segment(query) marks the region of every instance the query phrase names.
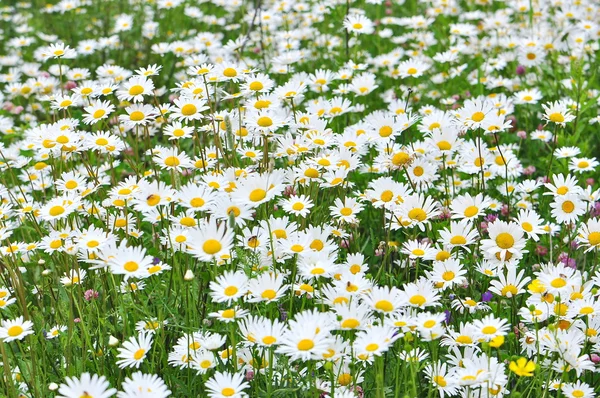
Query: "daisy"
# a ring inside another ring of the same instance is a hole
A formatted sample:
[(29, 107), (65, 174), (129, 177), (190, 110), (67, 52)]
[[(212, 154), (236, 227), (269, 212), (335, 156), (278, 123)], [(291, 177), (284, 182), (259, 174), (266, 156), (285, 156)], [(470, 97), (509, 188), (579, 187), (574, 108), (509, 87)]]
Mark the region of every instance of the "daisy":
[(425, 261), (429, 260), (433, 260), (435, 258), (436, 250), (432, 248), (430, 243), (426, 241), (420, 242), (416, 240), (411, 240), (404, 243), (401, 252), (407, 255), (412, 259), (420, 259)]
[(133, 76), (133, 77), (123, 84), (123, 88), (117, 91), (117, 96), (120, 101), (141, 102), (144, 100), (144, 96), (151, 95), (153, 94), (154, 86), (153, 82), (149, 79), (144, 76)]
[(591, 218), (585, 223), (581, 225), (578, 235), (577, 239), (578, 243), (584, 247), (587, 247), (586, 252), (594, 250), (598, 250), (600, 247), (600, 220), (597, 218)]
[[(171, 392), (160, 377), (154, 374), (144, 374), (140, 372), (135, 372), (130, 377), (126, 377), (122, 385), (123, 391), (119, 391), (116, 396), (119, 398), (128, 398), (133, 397), (144, 398), (142, 397), (151, 398), (165, 398), (171, 395)], [(97, 396), (93, 395), (91, 396), (95, 397)]]
[(547, 183), (543, 185), (551, 192), (545, 192), (544, 195), (549, 195), (560, 196), (570, 194), (578, 194), (582, 192), (582, 188), (578, 184), (576, 177), (572, 175), (554, 174), (553, 177), (553, 183)]
[(251, 174), (244, 180), (241, 183), (235, 191), (234, 200), (240, 203), (255, 207), (270, 200), (281, 193), (283, 190), (283, 175), (279, 173), (267, 173), (265, 174)]
[(398, 65), (397, 69), (400, 77), (404, 78), (411, 77), (420, 77), (429, 69), (429, 65), (421, 61), (413, 59), (414, 60), (408, 60), (404, 61)]
[(425, 229), (425, 225), (429, 224), (430, 220), (440, 214), (441, 212), (431, 196), (427, 196), (422, 194), (414, 194), (406, 197), (405, 201), (395, 210), (395, 214), (402, 222), (407, 221), (409, 226), (418, 226), (423, 232)]
[(359, 359), (368, 361), (374, 356), (380, 356), (386, 352), (401, 335), (397, 333), (395, 328), (385, 325), (380, 326), (372, 326), (371, 328), (358, 332), (356, 338), (353, 344), (354, 355)]
[(1, 324), (0, 331), (0, 339), (2, 339), (4, 343), (7, 343), (16, 340), (21, 340), (27, 336), (34, 333), (33, 329), (33, 323), (30, 321), (24, 321), (22, 316), (12, 320), (3, 320)]
[(329, 314), (323, 314), (316, 311), (305, 311), (296, 314), (295, 319), (289, 322), (289, 328), (284, 333), (281, 340), (281, 344), (277, 347), (277, 352), (289, 356), (291, 360), (300, 359), (304, 360), (315, 359), (321, 359), (323, 354), (327, 353), (330, 345), (333, 339), (330, 333), (331, 327), (333, 326)]
[(109, 114), (111, 114), (115, 109), (114, 105), (111, 104), (110, 101), (98, 101), (93, 102), (90, 106), (85, 107), (84, 109), (86, 113), (83, 120), (85, 124), (91, 125), (96, 123), (101, 120), (107, 119)]
[(135, 104), (135, 105), (125, 108), (127, 115), (119, 115), (119, 121), (123, 123), (127, 128), (138, 126), (142, 126), (146, 125), (151, 122), (155, 118), (156, 114), (153, 106), (144, 104)]
[(357, 214), (363, 210), (363, 205), (359, 203), (356, 199), (350, 197), (346, 197), (343, 202), (339, 197), (334, 201), (334, 205), (329, 207), (331, 216), (335, 218), (343, 221), (349, 223), (353, 223), (357, 221)]
[(310, 210), (314, 205), (311, 199), (304, 195), (297, 196), (293, 195), (288, 199), (280, 201), (280, 204), (285, 211), (291, 214), (301, 217), (306, 217), (310, 212)]
[(464, 103), (463, 107), (457, 110), (455, 114), (458, 120), (459, 124), (473, 130), (482, 127), (487, 115), (492, 115), (494, 111), (493, 105), (486, 99), (481, 97), (474, 99), (467, 99)]
[(385, 314), (390, 314), (399, 311), (405, 304), (400, 290), (395, 287), (379, 286), (375, 286), (364, 299), (364, 303), (371, 307), (374, 311)]
[[(146, 249), (142, 247), (126, 247), (126, 241), (122, 241), (119, 247), (114, 251), (112, 250), (108, 255), (108, 265), (111, 272), (118, 275), (124, 275), (126, 280), (130, 278), (144, 278), (149, 276), (148, 269), (153, 265), (153, 257), (146, 255)], [(105, 255), (105, 251), (101, 251), (100, 257)]]
[(211, 298), (216, 302), (226, 302), (229, 304), (238, 299), (247, 293), (247, 287), (248, 279), (244, 273), (240, 271), (235, 272), (226, 272), (222, 275), (216, 277), (215, 281), (210, 281)]
[(536, 88), (532, 88), (534, 89), (529, 89), (518, 92), (514, 94), (515, 104), (534, 104), (538, 102), (542, 99), (542, 94), (540, 90)]
[(549, 122), (555, 123), (563, 127), (569, 122), (573, 121), (575, 118), (575, 116), (571, 114), (567, 106), (564, 102), (558, 101), (557, 102), (546, 104), (542, 104), (544, 111), (543, 119)]
[(191, 138), (194, 133), (194, 128), (191, 126), (184, 126), (180, 121), (176, 121), (164, 127), (163, 133), (169, 137), (169, 140), (176, 140), (184, 138)]
[(58, 394), (57, 398), (78, 398), (83, 397), (108, 398), (114, 395), (118, 391), (111, 387), (105, 376), (91, 375), (87, 372), (82, 374), (79, 378), (73, 377), (66, 377), (66, 384), (61, 384), (58, 390)]
[(223, 259), (229, 256), (232, 249), (234, 236), (232, 231), (226, 228), (225, 223), (217, 224), (215, 218), (210, 218), (208, 222), (200, 227), (199, 229), (195, 229), (190, 232), (189, 246), (188, 251), (197, 258), (202, 261), (210, 262), (210, 261)]
[(142, 362), (143, 362), (152, 346), (153, 340), (153, 333), (140, 333), (137, 337), (133, 336), (123, 343), (122, 347), (118, 348), (119, 354), (116, 356), (121, 359), (115, 363), (122, 369), (130, 367), (139, 368)]
[(493, 261), (500, 261), (500, 262), (520, 259), (523, 255), (526, 242), (524, 238), (522, 229), (515, 223), (507, 223), (500, 220), (496, 220), (488, 225), (489, 239), (485, 239), (481, 240), (481, 249), (487, 258)]
[(465, 250), (470, 251), (467, 246), (476, 242), (478, 235), (478, 231), (472, 227), (471, 222), (462, 220), (458, 222), (454, 221), (450, 222), (450, 229), (444, 229), (439, 231), (440, 237), (440, 242), (445, 246), (449, 248), (459, 247), (463, 247)]
[(51, 104), (51, 109), (62, 110), (67, 109), (72, 106), (80, 106), (80, 98), (76, 93), (71, 95), (59, 95), (55, 97)]
[(72, 212), (76, 210), (80, 203), (79, 197), (64, 196), (66, 197), (58, 197), (51, 200), (46, 203), (39, 211), (40, 217), (45, 220), (50, 221), (56, 220), (63, 219), (69, 216)]
[(565, 383), (561, 386), (561, 390), (565, 397), (572, 398), (591, 398), (595, 397), (594, 389), (584, 382), (579, 381), (572, 383)]
[(244, 375), (239, 373), (217, 372), (205, 383), (209, 398), (244, 398), (248, 396), (243, 390), (248, 388), (250, 385), (244, 381)]
[(473, 325), (478, 331), (481, 335), (483, 340), (488, 342), (498, 336), (503, 336), (507, 334), (510, 327), (508, 323), (505, 319), (499, 319), (490, 314), (481, 319), (474, 320)]
[(580, 216), (586, 212), (586, 207), (585, 205), (578, 195), (569, 194), (555, 197), (554, 201), (550, 204), (552, 217), (559, 223), (574, 223), (578, 221)]
[(166, 151), (161, 151), (161, 153), (154, 156), (153, 158), (154, 162), (158, 164), (162, 169), (171, 170), (175, 170), (179, 172), (183, 169), (190, 168), (192, 167), (192, 162), (188, 155), (184, 152), (179, 152), (177, 148), (173, 148)]
[(543, 228), (543, 221), (540, 217), (535, 211), (522, 209), (520, 210), (517, 218), (517, 222), (521, 227), (527, 236), (537, 242), (539, 239), (539, 235), (545, 234), (545, 230)]
[(405, 284), (402, 296), (406, 303), (412, 307), (423, 308), (430, 306), (439, 306), (439, 295), (434, 289), (434, 287), (430, 281), (424, 278), (420, 278), (417, 282)]
[(210, 108), (206, 104), (206, 99), (197, 99), (191, 98), (181, 97), (173, 101), (176, 107), (173, 113), (173, 117), (180, 120), (185, 121), (199, 120), (203, 118), (202, 112)]
[(594, 158), (579, 158), (573, 157), (569, 163), (569, 170), (578, 173), (582, 173), (588, 171), (592, 171), (598, 166), (599, 162)]
[(474, 197), (468, 193), (462, 196), (458, 196), (451, 202), (450, 209), (453, 219), (459, 219), (474, 220), (481, 216), (485, 215), (485, 211), (490, 202), (483, 194), (479, 193)]
[(250, 279), (247, 286), (248, 288), (249, 296), (246, 301), (249, 302), (266, 302), (268, 303), (277, 301), (284, 295), (288, 288), (288, 285), (284, 284), (285, 280), (283, 274), (265, 273), (256, 278)]
[(50, 44), (44, 51), (44, 57), (46, 60), (52, 58), (56, 59), (59, 58), (73, 59), (77, 56), (77, 52), (73, 49), (61, 42), (54, 44)]
[(349, 31), (353, 33), (362, 34), (369, 34), (373, 33), (374, 29), (374, 25), (372, 21), (365, 16), (360, 14), (353, 14), (347, 16), (343, 22), (343, 26)]
[(521, 270), (517, 275), (515, 266), (508, 266), (506, 274), (501, 273), (498, 275), (499, 279), (498, 281), (495, 280), (491, 282), (490, 291), (507, 298), (512, 298), (526, 291), (522, 288), (532, 279), (529, 277), (524, 277), (524, 270)]
[(257, 93), (266, 93), (270, 91), (274, 86), (274, 82), (269, 76), (265, 74), (260, 73), (255, 75), (254, 74), (246, 76), (244, 84), (241, 85), (241, 90), (252, 94)]
[(434, 261), (432, 270), (426, 272), (428, 279), (433, 282), (435, 287), (441, 290), (444, 290), (452, 287), (456, 285), (462, 285), (466, 280), (465, 276), (467, 272), (461, 264), (459, 260), (455, 259), (450, 259), (446, 261)]
[(225, 323), (236, 322), (245, 318), (250, 315), (249, 311), (237, 306), (233, 306), (235, 307), (228, 308), (224, 310), (221, 310), (214, 312), (208, 314), (209, 316), (217, 319)]
[(249, 130), (258, 134), (269, 135), (288, 124), (288, 117), (281, 109), (269, 109), (271, 108), (249, 112), (246, 118), (246, 125)]

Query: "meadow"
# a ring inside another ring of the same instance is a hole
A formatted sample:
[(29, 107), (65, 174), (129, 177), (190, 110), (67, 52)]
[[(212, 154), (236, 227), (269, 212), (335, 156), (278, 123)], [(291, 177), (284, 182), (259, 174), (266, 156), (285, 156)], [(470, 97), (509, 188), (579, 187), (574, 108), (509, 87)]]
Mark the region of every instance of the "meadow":
[(178, 397), (243, 398), (410, 398), (595, 397), (600, 391), (600, 272), (600, 189), (597, 157), (600, 153), (600, 3), (594, 0), (56, 0), (0, 1), (0, 354), (0, 396), (89, 398)]

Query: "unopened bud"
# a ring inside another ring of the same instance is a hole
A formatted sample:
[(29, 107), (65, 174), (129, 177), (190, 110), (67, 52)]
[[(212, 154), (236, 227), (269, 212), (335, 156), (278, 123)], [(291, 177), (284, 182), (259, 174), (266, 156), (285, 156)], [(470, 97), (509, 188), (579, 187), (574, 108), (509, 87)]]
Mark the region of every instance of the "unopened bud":
[(184, 276), (184, 280), (186, 281), (190, 281), (194, 279), (194, 275), (192, 271), (188, 269), (185, 273)]

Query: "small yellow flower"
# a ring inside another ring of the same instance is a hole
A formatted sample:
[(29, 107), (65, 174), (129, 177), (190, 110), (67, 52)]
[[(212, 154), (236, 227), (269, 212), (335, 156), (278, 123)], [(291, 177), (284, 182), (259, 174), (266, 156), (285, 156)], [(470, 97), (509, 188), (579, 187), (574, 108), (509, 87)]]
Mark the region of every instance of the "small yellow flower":
[(503, 335), (499, 335), (492, 339), (489, 343), (490, 346), (494, 348), (498, 348), (504, 344), (505, 340), (504, 336)]
[(527, 358), (522, 357), (515, 361), (511, 361), (509, 368), (512, 372), (519, 376), (524, 376), (529, 377), (533, 376), (533, 373), (536, 367), (535, 363), (530, 360), (528, 362)]

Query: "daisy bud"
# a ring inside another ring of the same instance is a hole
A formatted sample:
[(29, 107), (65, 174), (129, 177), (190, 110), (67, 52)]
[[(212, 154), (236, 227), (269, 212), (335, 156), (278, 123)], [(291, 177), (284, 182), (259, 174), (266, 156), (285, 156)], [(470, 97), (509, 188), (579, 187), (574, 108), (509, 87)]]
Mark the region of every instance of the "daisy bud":
[(51, 391), (55, 391), (59, 388), (58, 384), (55, 383), (51, 383), (48, 385), (48, 389)]
[(185, 281), (190, 281), (194, 279), (194, 275), (192, 271), (188, 269), (185, 273), (184, 278)]
[(118, 345), (119, 344), (119, 340), (114, 337), (115, 336), (110, 335), (109, 338), (108, 344), (110, 347), (114, 347)]
[(42, 265), (45, 264), (45, 260), (41, 259), (39, 261), (38, 259), (38, 264)]
[(42, 271), (42, 275), (45, 276), (47, 276), (51, 274), (53, 272), (49, 269), (45, 269)]

